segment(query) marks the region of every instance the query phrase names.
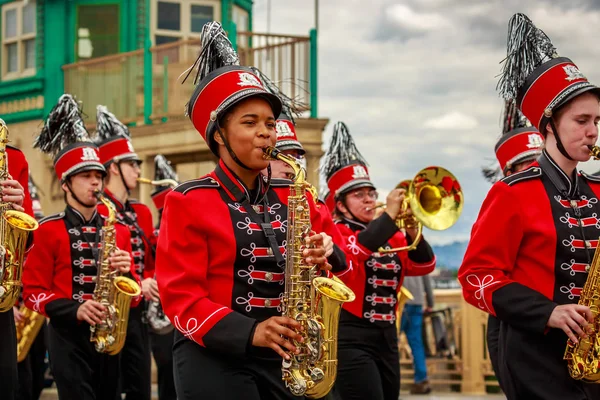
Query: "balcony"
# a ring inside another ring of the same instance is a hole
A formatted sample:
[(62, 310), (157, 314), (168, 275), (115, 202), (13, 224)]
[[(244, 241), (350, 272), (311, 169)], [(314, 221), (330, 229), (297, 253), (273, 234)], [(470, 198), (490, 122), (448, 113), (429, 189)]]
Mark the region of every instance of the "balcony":
[[(184, 109), (194, 88), (193, 81), (194, 71), (182, 85), (183, 74), (195, 61), (200, 49), (200, 39), (179, 41), (159, 46), (79, 62), (63, 66), (65, 91), (74, 95), (83, 103), (83, 109), (91, 121), (95, 121), (95, 105), (103, 104), (125, 123), (155, 123), (184, 117)], [(317, 89), (316, 35), (314, 31), (308, 36), (295, 36), (238, 32), (235, 40), (241, 64), (256, 66), (274, 82), (286, 94), (297, 101), (312, 117), (316, 117)]]

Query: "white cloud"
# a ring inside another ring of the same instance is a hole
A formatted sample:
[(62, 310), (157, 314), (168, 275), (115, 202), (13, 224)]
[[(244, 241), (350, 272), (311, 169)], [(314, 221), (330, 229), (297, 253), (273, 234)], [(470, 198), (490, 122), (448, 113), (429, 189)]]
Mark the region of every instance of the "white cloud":
[(430, 128), (444, 130), (467, 130), (472, 129), (478, 126), (478, 123), (476, 119), (470, 116), (457, 111), (453, 111), (439, 117), (430, 119), (424, 122), (424, 126)]
[(409, 7), (403, 4), (393, 4), (386, 11), (386, 15), (390, 21), (406, 29), (423, 32), (447, 28), (449, 26), (449, 22), (442, 16), (438, 14), (428, 13), (417, 13)]
[[(361, 0), (329, 0), (320, 2), (319, 53), (319, 115), (331, 120), (324, 134), (325, 141), (329, 140), (334, 122), (341, 120), (347, 124), (361, 151), (369, 162), (372, 179), (383, 196), (402, 179), (413, 178), (417, 171), (428, 165), (441, 165), (455, 174), (464, 190), (465, 204), (462, 216), (455, 226), (444, 232), (428, 232), (428, 238), (434, 242), (467, 238), (490, 186), (482, 177), (481, 167), (495, 160), (493, 148), (500, 133), (500, 116), (502, 103), (495, 90), (501, 61), (506, 55), (507, 22), (514, 12), (525, 12), (552, 38), (561, 55), (571, 58), (593, 83), (600, 83), (600, 71), (597, 67), (600, 47), (591, 46), (600, 36), (588, 27), (600, 25), (600, 14), (596, 0), (573, 0), (566, 2), (556, 0), (484, 2), (471, 0), (380, 0), (366, 3)], [(271, 33), (307, 35), (314, 24), (314, 3), (303, 0), (271, 1)], [(266, 32), (266, 0), (255, 0), (253, 28), (257, 32)], [(600, 170), (600, 162), (589, 162), (582, 167), (589, 172)], [(437, 22), (442, 28), (438, 29), (431, 21)], [(415, 17), (414, 22), (406, 19), (411, 15)]]

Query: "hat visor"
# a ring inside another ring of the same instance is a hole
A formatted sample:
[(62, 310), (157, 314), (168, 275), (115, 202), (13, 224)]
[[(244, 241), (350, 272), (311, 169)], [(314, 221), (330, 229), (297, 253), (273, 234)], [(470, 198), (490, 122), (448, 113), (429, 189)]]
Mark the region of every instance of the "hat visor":
[(596, 95), (600, 102), (600, 88), (592, 85), (583, 87), (571, 93), (558, 103), (554, 108), (554, 112), (561, 107), (565, 105), (572, 100), (577, 97), (587, 92), (591, 92), (591, 93)]
[(374, 189), (376, 189), (374, 185), (369, 181), (361, 180), (362, 181), (357, 181), (352, 183), (345, 187), (341, 190), (336, 193), (336, 198), (341, 195), (349, 192), (356, 189), (367, 187)]
[(122, 162), (135, 161), (142, 165), (143, 161), (138, 155), (134, 153), (130, 153), (122, 156), (118, 156), (108, 161), (103, 166), (107, 167), (113, 162), (118, 162), (118, 163)]
[(102, 166), (98, 164), (90, 164), (92, 165), (87, 165), (76, 168), (72, 171), (63, 179), (63, 181), (70, 177), (74, 176), (80, 173), (90, 171), (98, 171), (102, 173), (103, 177), (106, 177), (107, 173), (105, 168)]
[(302, 146), (298, 143), (285, 143), (287, 144), (277, 145), (276, 144), (276, 148), (281, 151), (292, 150), (297, 150), (299, 154), (304, 155), (306, 152)]

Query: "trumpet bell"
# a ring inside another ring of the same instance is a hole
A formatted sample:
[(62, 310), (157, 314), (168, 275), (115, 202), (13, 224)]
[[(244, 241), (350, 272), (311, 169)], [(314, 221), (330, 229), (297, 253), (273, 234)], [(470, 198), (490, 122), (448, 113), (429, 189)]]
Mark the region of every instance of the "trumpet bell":
[(435, 166), (431, 166), (421, 170), (411, 182), (407, 191), (407, 195), (414, 217), (426, 227), (433, 230), (444, 230), (449, 228), (456, 223), (462, 212), (464, 201), (463, 192), (455, 176), (447, 170), (441, 167)]

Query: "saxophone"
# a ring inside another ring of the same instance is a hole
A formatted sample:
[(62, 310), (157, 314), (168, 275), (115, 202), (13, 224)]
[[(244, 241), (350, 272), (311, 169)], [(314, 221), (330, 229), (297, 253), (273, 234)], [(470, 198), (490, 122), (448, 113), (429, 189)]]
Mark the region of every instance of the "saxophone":
[(578, 304), (589, 307), (592, 312), (594, 320), (592, 325), (593, 329), (593, 333), (589, 334), (587, 338), (580, 338), (577, 344), (568, 339), (563, 359), (567, 361), (569, 373), (573, 379), (589, 382), (596, 382), (600, 381), (600, 275), (600, 252), (597, 247), (593, 260), (589, 270), (587, 279), (582, 291)]
[(355, 298), (354, 293), (338, 279), (332, 279), (319, 276), (319, 271), (316, 265), (307, 265), (302, 256), (306, 237), (310, 236), (311, 228), (309, 206), (306, 193), (311, 187), (305, 180), (305, 173), (297, 160), (290, 156), (285, 155), (273, 147), (265, 148), (265, 158), (282, 160), (294, 169), (295, 175), (294, 183), (290, 187), (290, 195), (288, 199), (288, 218), (285, 276), (285, 290), (283, 298), (283, 315), (296, 320), (304, 327), (300, 333), (303, 337), (303, 342), (294, 341), (294, 345), (300, 350), (300, 354), (289, 354), (290, 360), (282, 360), (282, 379), (293, 395), (314, 398), (324, 397), (331, 389), (335, 381), (337, 372), (337, 341), (340, 310), (343, 302), (352, 302)]
[[(154, 332), (159, 335), (164, 335), (172, 332), (174, 328), (169, 319), (165, 314), (160, 301), (153, 301), (147, 300), (147, 307), (145, 313), (145, 319), (152, 330)], [(138, 183), (149, 184), (155, 186), (169, 185), (172, 189), (180, 184), (176, 180), (172, 179), (151, 180), (146, 178), (137, 178)]]
[(16, 324), (17, 354), (17, 362), (20, 363), (25, 359), (33, 343), (46, 321), (44, 315), (38, 313), (22, 305), (19, 310), (23, 317), (22, 321)]
[[(7, 202), (0, 202), (0, 312), (5, 312), (11, 309), (18, 299), (22, 286), (22, 280), (23, 262), (28, 238), (30, 233), (38, 228), (38, 223), (34, 218), (23, 212), (12, 210), (12, 204)], [(0, 119), (0, 181), (6, 181), (9, 177), (6, 147), (8, 140), (8, 130), (4, 121)]]
[(132, 279), (122, 276), (118, 276), (118, 272), (110, 268), (108, 259), (112, 251), (116, 249), (116, 211), (112, 203), (99, 192), (96, 192), (97, 197), (108, 208), (108, 216), (101, 232), (101, 255), (98, 264), (98, 272), (93, 296), (93, 300), (99, 302), (107, 308), (106, 317), (102, 323), (90, 327), (91, 334), (90, 341), (94, 343), (97, 352), (114, 355), (119, 354), (125, 343), (131, 299), (141, 294), (140, 286)]

